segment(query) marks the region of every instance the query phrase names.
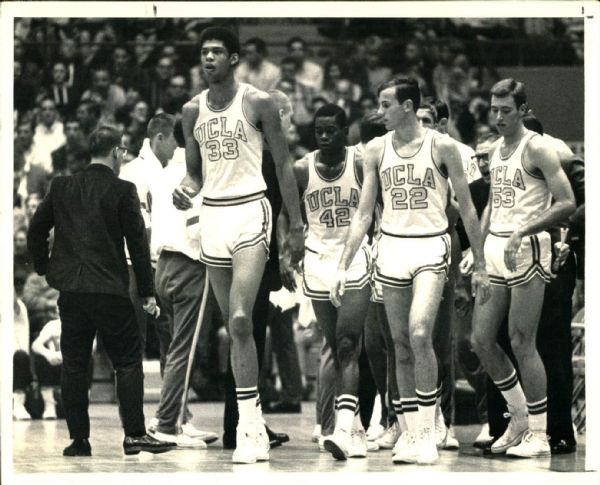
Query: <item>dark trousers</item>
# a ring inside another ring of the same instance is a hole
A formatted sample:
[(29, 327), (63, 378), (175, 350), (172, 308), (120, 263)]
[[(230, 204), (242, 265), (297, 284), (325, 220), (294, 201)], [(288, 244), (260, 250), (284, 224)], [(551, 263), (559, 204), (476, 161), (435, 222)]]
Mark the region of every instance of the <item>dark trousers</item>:
[(18, 350), (13, 355), (13, 391), (19, 390), (24, 391), (32, 381), (33, 377), (31, 371), (30, 357), (24, 350)]
[[(158, 261), (155, 276), (155, 288), (160, 301), (161, 314), (164, 318), (159, 321), (156, 328), (161, 350), (161, 359), (164, 363), (162, 375), (163, 379), (160, 402), (155, 415), (159, 420), (158, 431), (171, 434), (177, 433), (177, 420), (180, 413), (186, 373), (194, 332), (197, 324), (205, 281), (206, 268), (204, 264), (193, 260), (181, 253), (168, 251), (162, 251)], [(186, 409), (186, 422), (192, 418), (191, 413)]]
[(145, 434), (143, 407), (143, 373), (140, 335), (131, 301), (127, 298), (108, 294), (61, 292), (58, 302), (62, 330), (61, 337), (61, 350), (63, 357), (63, 368), (61, 384), (64, 408), (69, 432), (71, 439), (88, 438), (90, 433), (88, 389), (89, 369), (93, 340), (97, 333), (102, 339), (106, 351), (116, 372), (116, 388), (120, 415), (125, 434), (129, 436), (141, 436)]
[[(257, 294), (252, 314), (253, 324), (253, 336), (255, 341), (257, 353), (259, 373), (262, 368), (263, 362), (266, 337), (266, 331), (269, 315), (269, 303), (270, 289), (267, 281), (263, 278)], [(236, 385), (231, 366), (230, 359), (225, 380), (225, 397), (224, 420), (224, 431), (226, 435), (235, 436), (239, 415), (237, 405)]]
[(35, 371), (39, 382), (40, 386), (44, 387), (59, 386), (61, 382), (61, 365), (52, 366), (43, 356), (33, 353)]
[(275, 355), (282, 386), (280, 401), (291, 403), (300, 403), (302, 399), (302, 381), (296, 345), (294, 341), (293, 318), (294, 309), (290, 309), (283, 312), (278, 307), (270, 326), (271, 336), (272, 348)]
[(576, 281), (576, 262), (572, 251), (564, 265), (559, 270), (556, 277), (546, 287), (543, 306), (537, 336), (537, 347), (546, 370), (547, 378), (548, 419), (547, 432), (552, 442), (557, 442), (563, 439), (568, 442), (575, 442), (571, 412), (573, 388), (572, 348), (571, 327), (572, 297)]

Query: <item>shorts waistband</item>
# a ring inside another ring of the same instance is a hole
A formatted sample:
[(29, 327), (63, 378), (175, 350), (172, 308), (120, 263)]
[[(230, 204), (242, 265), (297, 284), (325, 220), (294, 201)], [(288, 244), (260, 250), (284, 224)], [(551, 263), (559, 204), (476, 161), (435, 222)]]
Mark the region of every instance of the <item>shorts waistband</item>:
[(447, 229), (441, 232), (436, 233), (432, 234), (420, 234), (416, 235), (404, 234), (395, 234), (384, 231), (382, 228), (381, 233), (387, 236), (399, 238), (428, 238), (442, 236), (449, 233)]
[(254, 201), (259, 200), (265, 197), (265, 191), (255, 193), (238, 197), (223, 199), (213, 199), (205, 197), (203, 199), (203, 205), (211, 206), (215, 207), (230, 206), (234, 206), (243, 204)]
[(512, 232), (498, 232), (490, 231), (489, 233), (494, 236), (504, 238), (509, 238), (512, 234)]

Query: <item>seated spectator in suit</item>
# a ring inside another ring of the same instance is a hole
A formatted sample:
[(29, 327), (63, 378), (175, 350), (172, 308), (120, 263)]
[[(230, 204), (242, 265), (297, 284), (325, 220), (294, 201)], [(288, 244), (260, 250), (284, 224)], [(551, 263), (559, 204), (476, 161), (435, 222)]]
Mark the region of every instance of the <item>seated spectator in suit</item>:
[(82, 100), (79, 104), (76, 111), (76, 117), (80, 124), (84, 137), (87, 139), (92, 132), (98, 127), (99, 121), (101, 114), (101, 105), (91, 100)]
[(57, 302), (59, 294), (57, 290), (49, 286), (45, 277), (32, 272), (27, 278), (24, 286), (22, 299), (27, 309), (30, 327), (30, 335), (31, 339), (36, 338), (40, 331), (48, 321), (58, 318), (58, 311)]
[(186, 78), (181, 75), (177, 75), (170, 79), (170, 83), (167, 89), (167, 95), (166, 100), (161, 107), (163, 111), (169, 114), (181, 117), (182, 109), (183, 105), (190, 99)]
[(74, 87), (68, 85), (68, 73), (65, 63), (61, 61), (57, 61), (53, 64), (51, 73), (52, 79), (51, 83), (47, 86), (46, 91), (47, 96), (53, 100), (57, 110), (63, 120), (68, 117), (74, 114), (79, 98), (78, 94)]
[(87, 141), (83, 133), (80, 122), (77, 118), (72, 117), (67, 119), (64, 123), (65, 127), (66, 143), (56, 150), (54, 150), (51, 154), (53, 170), (56, 174), (64, 175), (67, 168), (67, 160), (72, 154), (82, 152), (87, 150)]

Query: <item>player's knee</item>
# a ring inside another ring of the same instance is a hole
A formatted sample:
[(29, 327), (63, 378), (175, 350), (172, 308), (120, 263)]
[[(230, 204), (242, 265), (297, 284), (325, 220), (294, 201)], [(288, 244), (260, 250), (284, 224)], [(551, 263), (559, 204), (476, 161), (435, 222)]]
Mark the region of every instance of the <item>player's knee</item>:
[(481, 357), (485, 355), (490, 352), (495, 345), (495, 339), (491, 338), (492, 337), (486, 335), (482, 332), (476, 332), (474, 331), (471, 337), (471, 346), (477, 355)]
[(229, 323), (229, 332), (232, 339), (246, 339), (252, 337), (252, 321), (249, 315), (243, 312), (237, 312), (231, 316)]
[(411, 330), (410, 335), (410, 339), (411, 347), (416, 350), (420, 350), (425, 349), (432, 346), (432, 334), (422, 327), (418, 327)]
[(522, 332), (516, 331), (510, 334), (511, 347), (516, 358), (519, 359), (529, 356), (533, 352), (535, 351), (535, 342), (533, 338)]

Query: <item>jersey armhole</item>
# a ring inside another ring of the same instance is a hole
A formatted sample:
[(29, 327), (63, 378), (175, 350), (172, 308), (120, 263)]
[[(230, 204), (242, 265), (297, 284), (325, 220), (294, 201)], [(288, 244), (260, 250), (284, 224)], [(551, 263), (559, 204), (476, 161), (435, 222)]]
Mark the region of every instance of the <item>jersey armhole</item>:
[(539, 169), (535, 172), (530, 170), (526, 167), (525, 160), (525, 153), (530, 141), (536, 136), (541, 136), (537, 133), (533, 133), (525, 142), (521, 154), (521, 158), (520, 162), (523, 169), (527, 174), (534, 178), (541, 180), (545, 180), (543, 175)]
[[(442, 164), (440, 167), (436, 161), (434, 155), (434, 144), (437, 137), (433, 134), (432, 133), (431, 148), (430, 153), (432, 162), (435, 167), (440, 174), (440, 175), (446, 179), (448, 179), (448, 172), (446, 166)], [(461, 166), (462, 164), (462, 157), (461, 159)]]
[(256, 124), (251, 121), (250, 120), (248, 115), (247, 115), (245, 106), (246, 96), (248, 94), (249, 90), (249, 86), (244, 84), (240, 84), (244, 90), (242, 97), (241, 105), (242, 109), (242, 113), (245, 119), (248, 123), (251, 126), (258, 132), (262, 133), (263, 132), (262, 127), (258, 126), (261, 125), (260, 121)]

